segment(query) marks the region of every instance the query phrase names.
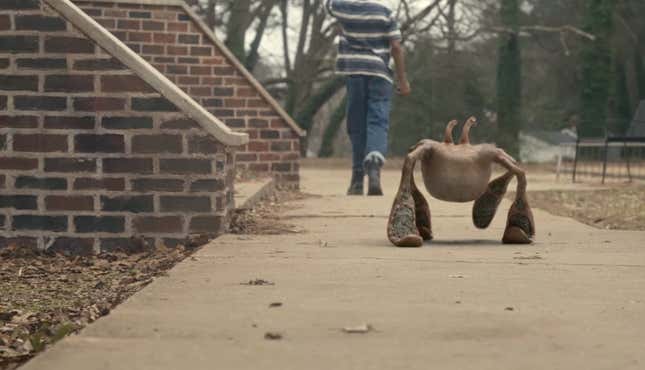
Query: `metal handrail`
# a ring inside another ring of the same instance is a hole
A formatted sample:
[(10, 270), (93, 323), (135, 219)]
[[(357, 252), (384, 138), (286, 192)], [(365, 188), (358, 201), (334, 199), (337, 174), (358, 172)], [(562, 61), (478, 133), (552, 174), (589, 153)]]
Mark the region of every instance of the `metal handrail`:
[[(645, 137), (637, 136), (611, 136), (601, 139), (579, 139), (574, 143), (563, 143), (559, 145), (562, 147), (575, 147), (575, 152), (572, 173), (572, 182), (576, 182), (576, 178), (578, 170), (580, 153), (581, 147), (600, 147), (604, 148), (602, 164), (602, 184), (604, 184), (607, 176), (607, 165), (609, 157), (609, 147), (620, 147), (627, 152), (633, 148), (645, 148)], [(629, 181), (632, 182), (632, 174), (630, 156), (625, 154), (625, 164)], [(557, 178), (559, 178), (562, 164), (562, 153), (557, 158)]]

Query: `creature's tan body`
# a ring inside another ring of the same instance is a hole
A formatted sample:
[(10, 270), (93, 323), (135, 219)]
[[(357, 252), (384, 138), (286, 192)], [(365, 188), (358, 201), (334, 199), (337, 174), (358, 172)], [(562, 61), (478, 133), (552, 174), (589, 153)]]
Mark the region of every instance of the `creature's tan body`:
[[(441, 200), (455, 202), (467, 202), (474, 201), (473, 218), (476, 225), (481, 228), (487, 227), (491, 221), (511, 179), (517, 176), (518, 182), (516, 200), (511, 208), (503, 240), (507, 243), (531, 243), (535, 229), (531, 211), (525, 197), (526, 181), (524, 171), (518, 167), (514, 159), (493, 144), (470, 145), (469, 129), (476, 124), (475, 118), (470, 118), (465, 124), (459, 144), (452, 143), (452, 130), (458, 121), (451, 121), (447, 126), (444, 142), (429, 140), (423, 140), (413, 147), (407, 157), (402, 172), (401, 184), (393, 205), (388, 224), (388, 237), (396, 246), (421, 246), (424, 240), (432, 240), (432, 235), (429, 206), (414, 183), (413, 171), (416, 161), (420, 161), (425, 187), (432, 196)], [(504, 175), (490, 183), (495, 162), (509, 171)]]

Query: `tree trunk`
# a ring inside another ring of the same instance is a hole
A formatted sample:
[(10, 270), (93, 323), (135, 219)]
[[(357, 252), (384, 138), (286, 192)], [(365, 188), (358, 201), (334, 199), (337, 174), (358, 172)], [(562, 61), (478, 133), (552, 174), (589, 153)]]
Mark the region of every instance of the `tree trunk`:
[(519, 131), (522, 126), (521, 105), (522, 88), (521, 83), (521, 54), (519, 42), (519, 0), (502, 0), (500, 11), (500, 18), (503, 25), (510, 32), (501, 32), (499, 36), (499, 43), (497, 77), (497, 85), (498, 145), (504, 149), (511, 155), (517, 158), (519, 154)]
[(255, 36), (250, 46), (250, 49), (245, 61), (245, 66), (249, 71), (253, 71), (259, 59), (259, 48), (266, 30), (267, 24), (271, 13), (276, 1), (274, 0), (267, 0), (264, 5), (264, 9), (259, 13), (259, 23), (256, 30)]
[(226, 39), (225, 44), (238, 59), (244, 64), (246, 58), (245, 45), (245, 40), (246, 32), (250, 22), (251, 12), (251, 0), (230, 0), (230, 15), (226, 29)]
[(611, 134), (616, 135), (624, 135), (627, 131), (631, 122), (632, 114), (632, 106), (630, 99), (628, 87), (626, 70), (624, 64), (620, 61), (616, 61), (615, 74), (615, 85), (613, 93), (614, 109), (614, 123)]
[(578, 131), (581, 138), (596, 137), (602, 137), (606, 136), (607, 120), (607, 110), (611, 77), (611, 55), (610, 40), (613, 30), (613, 16), (614, 0), (585, 0), (584, 31), (596, 35), (596, 40), (592, 42), (586, 42), (581, 53), (582, 74), (581, 95), (581, 124)]
[(635, 65), (636, 77), (638, 89), (638, 96), (639, 100), (645, 100), (645, 65), (643, 61), (641, 51), (639, 50), (635, 50)]

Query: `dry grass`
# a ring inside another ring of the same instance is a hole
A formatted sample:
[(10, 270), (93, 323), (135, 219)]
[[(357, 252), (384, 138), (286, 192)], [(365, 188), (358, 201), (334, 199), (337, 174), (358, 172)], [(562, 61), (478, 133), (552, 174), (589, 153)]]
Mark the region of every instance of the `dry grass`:
[(237, 210), (232, 218), (229, 232), (233, 234), (252, 235), (275, 235), (301, 233), (305, 231), (293, 225), (282, 221), (280, 215), (287, 210), (299, 207), (294, 202), (314, 196), (302, 193), (286, 191), (278, 191), (266, 199), (261, 202), (252, 209), (242, 210)]
[(109, 313), (113, 308), (160, 276), (165, 275), (168, 270), (194, 252), (195, 248), (158, 248), (134, 255), (110, 254), (88, 257), (77, 257), (51, 256), (36, 250), (8, 247), (0, 251), (0, 370), (14, 369), (50, 345), (68, 335), (80, 331), (84, 326)]
[(645, 186), (641, 185), (615, 186), (609, 189), (564, 191), (560, 190), (528, 192), (529, 201), (534, 208), (540, 208), (554, 215), (570, 217), (584, 223), (601, 229), (624, 230), (645, 230)]

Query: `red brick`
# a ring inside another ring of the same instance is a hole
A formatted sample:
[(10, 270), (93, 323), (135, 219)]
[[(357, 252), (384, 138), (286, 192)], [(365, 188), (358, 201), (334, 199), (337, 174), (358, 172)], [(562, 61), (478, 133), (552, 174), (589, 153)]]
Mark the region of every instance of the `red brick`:
[(137, 20), (124, 19), (120, 19), (117, 24), (117, 28), (119, 29), (136, 30), (140, 30), (141, 28), (141, 21)]
[(44, 166), (46, 172), (61, 172), (65, 173), (80, 172), (96, 172), (97, 166), (96, 159), (79, 158), (45, 158), (45, 168)]
[(247, 106), (250, 108), (268, 108), (268, 105), (264, 100), (260, 99), (251, 99), (247, 101)]
[(188, 138), (188, 145), (189, 153), (196, 153), (211, 154), (216, 153), (219, 151), (223, 151), (223, 145), (211, 136), (192, 136)]
[(181, 22), (168, 22), (167, 25), (167, 31), (172, 32), (186, 32), (188, 29), (188, 24)]
[(211, 56), (213, 51), (212, 47), (204, 47), (192, 46), (190, 49), (190, 54), (196, 56)]
[(152, 42), (152, 33), (146, 32), (129, 32), (128, 35), (128, 41), (135, 42)]
[(260, 153), (260, 161), (264, 161), (262, 162), (269, 161), (279, 161), (281, 158), (280, 154), (274, 153)]
[(153, 41), (156, 43), (168, 43), (166, 44), (175, 43), (177, 39), (177, 38), (175, 34), (167, 33), (155, 33), (153, 36)]
[(75, 190), (100, 190), (117, 191), (121, 191), (125, 190), (125, 179), (121, 178), (76, 178), (73, 186)]
[(204, 196), (160, 196), (160, 212), (211, 212), (211, 202), (210, 197)]
[(206, 232), (215, 233), (219, 233), (222, 228), (222, 217), (218, 216), (196, 216), (191, 219), (189, 227), (189, 231), (192, 233)]
[(163, 31), (165, 28), (165, 24), (164, 22), (154, 21), (143, 21), (142, 25), (142, 29), (144, 30), (159, 31)]
[(224, 102), (224, 107), (229, 108), (242, 108), (246, 106), (246, 101), (243, 99), (225, 99)]
[(34, 170), (38, 168), (38, 160), (34, 158), (27, 158), (5, 157), (0, 157), (0, 170)]
[(188, 72), (188, 67), (184, 65), (176, 65), (172, 64), (174, 65), (167, 65), (166, 68), (166, 72), (170, 74), (187, 74)]
[(94, 200), (92, 196), (46, 196), (45, 201), (46, 209), (52, 211), (90, 211), (94, 210)]
[(177, 135), (163, 134), (161, 135), (137, 135), (132, 138), (132, 153), (181, 153), (183, 150), (182, 135)]
[(269, 164), (267, 163), (252, 163), (248, 166), (251, 171), (260, 172), (268, 172), (269, 170)]
[(6, 116), (2, 115), (4, 116), (0, 116), (0, 128), (38, 128), (38, 116)]
[(45, 52), (50, 53), (79, 54), (94, 54), (96, 45), (93, 42), (85, 38), (77, 37), (49, 36), (45, 36)]
[[(215, 66), (217, 67), (213, 67), (214, 74), (221, 76), (235, 76), (237, 71), (234, 67), (230, 66)], [(243, 85), (247, 85), (246, 81), (244, 81)], [(249, 96), (255, 96), (258, 94), (253, 94)]]
[(136, 217), (133, 221), (133, 227), (136, 232), (141, 233), (180, 233), (183, 229), (184, 221), (182, 217), (178, 216), (152, 217), (147, 216), (143, 217)]
[(213, 85), (213, 86), (217, 85), (221, 85), (223, 81), (224, 80), (220, 77), (204, 76), (205, 77), (201, 77), (201, 83), (207, 85)]
[(107, 111), (124, 110), (125, 108), (126, 100), (121, 98), (108, 98), (95, 97), (91, 98), (74, 98), (74, 109), (80, 111), (87, 111), (91, 112), (100, 111)]
[(119, 18), (127, 16), (127, 11), (114, 9), (108, 9), (104, 10), (104, 16), (109, 17)]
[(178, 118), (162, 122), (161, 129), (180, 129), (184, 130), (193, 129), (198, 129), (202, 127), (199, 124), (193, 120), (188, 118)]
[(0, 90), (5, 91), (38, 91), (38, 76), (34, 75), (0, 75)]
[(61, 237), (55, 239), (53, 243), (47, 249), (47, 254), (54, 255), (58, 254), (68, 256), (90, 256), (94, 254), (94, 238), (77, 238)]
[(110, 29), (112, 29), (116, 27), (116, 20), (114, 19), (108, 19), (102, 18), (100, 19), (96, 19), (97, 23), (98, 23), (104, 27)]
[(236, 160), (242, 162), (246, 162), (257, 161), (258, 159), (258, 154), (254, 153), (237, 153), (236, 158)]
[(163, 173), (178, 174), (182, 174), (186, 175), (191, 174), (209, 174), (212, 170), (212, 161), (208, 159), (160, 159), (160, 171)]
[(77, 93), (94, 91), (94, 76), (88, 75), (50, 75), (46, 76), (44, 88), (45, 88), (45, 92), (66, 92)]
[(178, 83), (184, 85), (192, 85), (199, 84), (199, 77), (187, 76), (180, 76), (178, 80)]
[(11, 29), (11, 18), (8, 16), (10, 15), (0, 15), (0, 30), (7, 30)]
[(206, 97), (211, 96), (211, 88), (209, 87), (191, 87), (189, 91), (189, 92), (191, 96)]
[(155, 91), (150, 85), (137, 76), (129, 75), (108, 75), (104, 76), (101, 76), (101, 90), (104, 92), (132, 92), (151, 93)]
[(253, 152), (264, 152), (269, 150), (269, 145), (267, 142), (261, 141), (251, 141), (247, 146), (247, 150)]
[(148, 55), (157, 55), (164, 54), (164, 46), (162, 45), (143, 45), (142, 49), (142, 53)]
[(14, 151), (23, 152), (67, 152), (67, 135), (37, 134), (15, 134), (13, 138), (13, 147)]
[(153, 173), (153, 161), (149, 158), (103, 158), (103, 171), (106, 173), (125, 173), (148, 174)]
[(206, 64), (217, 65), (221, 65), (225, 64), (225, 62), (224, 58), (218, 57), (212, 57), (210, 58), (204, 58), (202, 59), (202, 63)]
[(93, 116), (79, 117), (55, 116), (45, 116), (44, 127), (46, 129), (71, 129), (75, 130), (79, 129), (84, 130), (94, 129), (95, 125), (95, 119)]
[(188, 48), (184, 46), (176, 46), (168, 45), (166, 49), (169, 56), (170, 55), (187, 55), (188, 53)]
[(123, 135), (111, 134), (77, 134), (74, 138), (74, 151), (77, 153), (121, 153), (125, 152), (125, 143)]

